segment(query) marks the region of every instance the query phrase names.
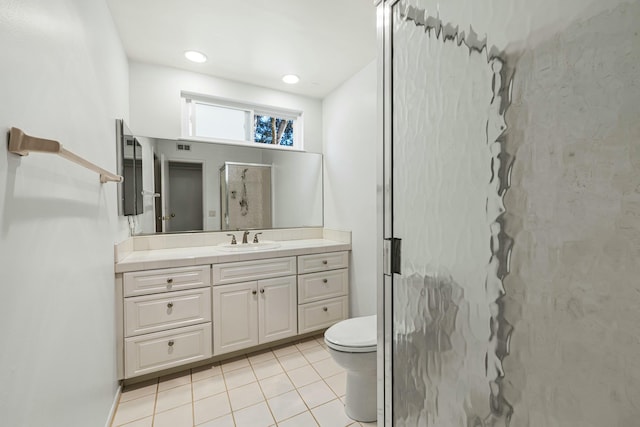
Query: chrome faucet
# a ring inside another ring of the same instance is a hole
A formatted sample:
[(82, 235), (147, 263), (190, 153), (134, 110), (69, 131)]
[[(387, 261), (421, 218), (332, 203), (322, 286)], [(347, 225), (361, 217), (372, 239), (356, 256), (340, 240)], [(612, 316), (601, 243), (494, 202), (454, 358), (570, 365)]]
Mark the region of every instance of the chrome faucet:
[(231, 244), (233, 245), (237, 244), (236, 238), (234, 234), (227, 234), (227, 236), (231, 236), (232, 237)]
[(247, 244), (248, 243), (247, 236), (251, 233), (248, 231), (244, 231), (243, 236), (242, 242), (243, 244)]
[(253, 243), (259, 243), (258, 236), (260, 234), (262, 234), (262, 232), (256, 232), (253, 239)]

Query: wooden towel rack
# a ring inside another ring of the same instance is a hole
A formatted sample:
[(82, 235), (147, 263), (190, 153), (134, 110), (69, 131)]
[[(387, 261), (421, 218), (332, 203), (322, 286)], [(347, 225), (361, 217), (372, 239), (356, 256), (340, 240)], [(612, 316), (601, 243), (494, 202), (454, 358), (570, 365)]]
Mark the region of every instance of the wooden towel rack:
[(73, 153), (65, 149), (58, 141), (34, 137), (28, 135), (18, 128), (12, 127), (10, 130), (8, 151), (22, 156), (26, 156), (31, 152), (53, 153), (69, 160), (100, 174), (100, 183), (113, 182), (122, 182), (124, 177), (109, 172)]

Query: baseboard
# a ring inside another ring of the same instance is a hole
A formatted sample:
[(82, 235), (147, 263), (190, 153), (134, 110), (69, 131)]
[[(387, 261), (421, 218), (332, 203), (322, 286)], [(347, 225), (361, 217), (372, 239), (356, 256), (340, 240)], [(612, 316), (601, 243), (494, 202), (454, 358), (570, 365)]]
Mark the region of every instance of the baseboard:
[(114, 398), (109, 414), (108, 418), (105, 424), (105, 427), (111, 427), (112, 424), (115, 416), (116, 411), (120, 398), (122, 390), (122, 386), (123, 385), (119, 384), (115, 394)]

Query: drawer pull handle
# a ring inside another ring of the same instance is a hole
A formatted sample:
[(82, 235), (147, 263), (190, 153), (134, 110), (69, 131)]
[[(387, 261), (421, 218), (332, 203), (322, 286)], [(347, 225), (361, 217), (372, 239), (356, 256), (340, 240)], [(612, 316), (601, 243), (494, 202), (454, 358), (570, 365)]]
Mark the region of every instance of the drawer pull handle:
[(259, 291), (261, 292), (259, 293), (264, 294), (265, 290), (264, 292), (264, 288)]
[(168, 280), (166, 281), (168, 284), (172, 284), (173, 283), (173, 279), (172, 278), (168, 278), (170, 279), (166, 279)]
[(255, 291), (254, 289), (252, 292), (253, 295), (256, 295), (257, 293), (256, 289)]
[(167, 308), (171, 309), (172, 308), (174, 304), (171, 302), (170, 301), (167, 305)]
[(173, 339), (172, 341), (171, 339), (168, 343), (169, 348), (170, 347), (173, 347), (174, 343)]
[(327, 260), (323, 260), (322, 262), (325, 266), (326, 264), (327, 266), (328, 262)]
[(327, 278), (323, 279), (323, 283), (327, 283), (329, 281), (326, 279)]
[(328, 311), (328, 308), (327, 307), (323, 307), (323, 311), (326, 312)]

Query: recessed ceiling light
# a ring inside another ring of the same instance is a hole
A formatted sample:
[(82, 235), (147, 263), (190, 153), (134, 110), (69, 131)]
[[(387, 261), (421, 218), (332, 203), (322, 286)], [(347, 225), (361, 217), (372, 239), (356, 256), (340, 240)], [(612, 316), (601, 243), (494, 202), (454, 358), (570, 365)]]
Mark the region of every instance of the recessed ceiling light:
[(207, 57), (203, 53), (196, 51), (185, 51), (184, 56), (191, 61), (198, 63), (203, 63), (207, 61)]
[(299, 82), (299, 78), (297, 75), (289, 74), (282, 77), (282, 81), (288, 84), (295, 84)]

